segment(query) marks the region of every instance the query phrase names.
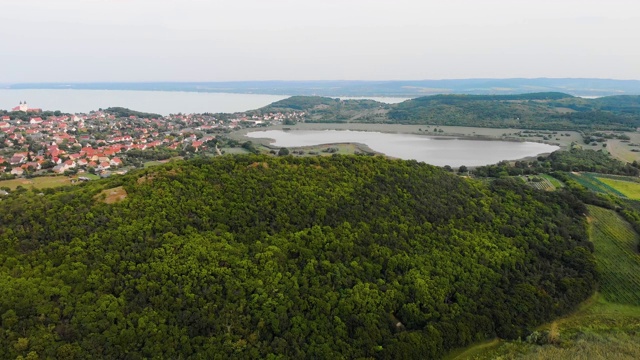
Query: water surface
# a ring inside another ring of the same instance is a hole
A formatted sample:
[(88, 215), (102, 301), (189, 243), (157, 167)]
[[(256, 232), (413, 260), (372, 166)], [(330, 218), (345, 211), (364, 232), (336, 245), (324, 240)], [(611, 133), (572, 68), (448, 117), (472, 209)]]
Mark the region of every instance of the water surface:
[[(170, 91), (101, 90), (53, 89), (0, 89), (0, 109), (9, 110), (18, 105), (20, 101), (27, 101), (30, 107), (53, 111), (58, 110), (69, 113), (87, 113), (91, 111), (111, 107), (124, 107), (139, 111), (155, 113), (163, 115), (182, 113), (233, 113), (257, 109), (290, 96), (284, 95), (190, 92)], [(390, 103), (406, 100), (403, 98), (379, 97), (367, 98)]]
[(96, 90), (50, 89), (40, 89), (14, 90), (0, 89), (0, 109), (10, 109), (18, 105), (20, 101), (27, 101), (30, 107), (46, 110), (58, 110), (71, 113), (85, 113), (102, 108), (115, 107), (124, 107), (139, 111), (155, 113), (166, 115), (179, 113), (230, 112), (240, 112), (259, 108), (288, 97), (273, 95), (249, 94), (210, 93), (158, 91)]
[(365, 144), (374, 151), (393, 157), (404, 159), (411, 159), (438, 166), (449, 165), (455, 167), (463, 165), (468, 166), (478, 166), (496, 163), (503, 160), (515, 160), (552, 152), (560, 147), (540, 143), (481, 140), (473, 140), (458, 138), (442, 138), (410, 134), (396, 134), (375, 132), (340, 130), (331, 130), (319, 131), (311, 130), (303, 131), (295, 130), (289, 131), (273, 130), (249, 132), (246, 136), (252, 138), (267, 138), (273, 140), (272, 145), (283, 147), (297, 147), (336, 143), (360, 143)]

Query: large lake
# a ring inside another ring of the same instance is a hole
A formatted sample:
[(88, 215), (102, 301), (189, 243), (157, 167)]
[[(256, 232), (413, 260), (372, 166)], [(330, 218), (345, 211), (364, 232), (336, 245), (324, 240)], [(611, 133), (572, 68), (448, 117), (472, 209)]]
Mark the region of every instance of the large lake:
[[(227, 113), (240, 112), (257, 109), (290, 96), (282, 95), (214, 93), (159, 91), (94, 90), (53, 89), (0, 89), (0, 109), (9, 110), (18, 105), (20, 101), (27, 101), (30, 107), (46, 110), (58, 110), (69, 113), (85, 113), (102, 108), (115, 107), (124, 107), (139, 111), (155, 113), (166, 115), (180, 113), (216, 113), (223, 112)], [(404, 98), (374, 97), (369, 99), (390, 103), (404, 101)]]
[(394, 157), (404, 159), (411, 159), (438, 166), (449, 165), (455, 167), (463, 165), (468, 166), (478, 166), (496, 163), (503, 160), (515, 160), (538, 155), (544, 153), (550, 153), (559, 149), (559, 147), (540, 143), (479, 140), (471, 140), (455, 138), (442, 138), (408, 134), (398, 134), (374, 132), (341, 130), (331, 130), (317, 131), (313, 130), (303, 131), (295, 130), (291, 131), (273, 130), (249, 132), (246, 136), (252, 138), (267, 138), (273, 140), (272, 145), (282, 147), (297, 147), (336, 143), (363, 143), (373, 150)]

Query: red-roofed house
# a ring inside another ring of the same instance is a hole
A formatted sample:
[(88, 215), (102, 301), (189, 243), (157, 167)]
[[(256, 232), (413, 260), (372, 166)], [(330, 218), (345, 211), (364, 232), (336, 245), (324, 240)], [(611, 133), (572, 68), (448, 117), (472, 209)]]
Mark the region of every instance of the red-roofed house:
[(28, 162), (22, 166), (25, 170), (26, 169), (30, 167), (34, 170), (40, 170), (42, 165), (37, 162)]
[(203, 143), (202, 141), (192, 141), (191, 145), (195, 148), (195, 151), (198, 151), (199, 147), (200, 147), (204, 144)]
[(105, 161), (106, 162), (102, 162), (98, 165), (97, 170), (105, 170), (110, 168), (110, 163)]
[(122, 160), (120, 158), (116, 157), (115, 157), (109, 161), (112, 166), (118, 166), (122, 165)]
[(12, 157), (9, 162), (10, 162), (11, 165), (16, 165), (22, 163), (26, 160), (26, 156), (15, 154), (17, 155), (12, 156)]
[(11, 174), (18, 176), (19, 176), (23, 175), (24, 171), (22, 168), (18, 167), (14, 167), (11, 172)]

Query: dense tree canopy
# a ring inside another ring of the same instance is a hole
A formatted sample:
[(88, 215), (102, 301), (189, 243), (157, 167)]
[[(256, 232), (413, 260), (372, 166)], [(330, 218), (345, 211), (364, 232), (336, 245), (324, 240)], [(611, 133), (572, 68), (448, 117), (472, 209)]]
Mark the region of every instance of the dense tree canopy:
[(558, 92), (545, 92), (513, 95), (437, 95), (420, 97), (395, 104), (384, 104), (370, 100), (342, 100), (322, 97), (306, 96), (296, 96), (276, 102), (256, 112), (264, 112), (294, 110), (306, 111), (306, 121), (313, 122), (395, 123), (402, 124), (449, 125), (483, 127), (559, 130), (616, 130), (635, 131), (640, 125), (640, 96), (610, 96), (597, 99), (585, 99)]
[(162, 115), (151, 113), (141, 112), (122, 107), (110, 107), (104, 110), (107, 113), (115, 115), (117, 117), (128, 117), (133, 116), (141, 118), (162, 118)]
[[(496, 180), (489, 185), (461, 178), (427, 164), (374, 157), (341, 156), (306, 158), (254, 156), (250, 155), (172, 163), (119, 177), (57, 190), (15, 192), (2, 200), (0, 208), (0, 313), (2, 324), (0, 359), (31, 355), (62, 359), (95, 358), (419, 358), (438, 358), (450, 349), (495, 335), (512, 338), (524, 335), (529, 328), (573, 308), (593, 291), (595, 284), (593, 260), (585, 231), (584, 206), (568, 192), (541, 193), (509, 180)], [(127, 191), (126, 199), (113, 203), (109, 194)]]
[(511, 163), (506, 161), (502, 161), (493, 165), (481, 166), (474, 169), (474, 175), (482, 177), (500, 177), (546, 173), (553, 171), (579, 171), (621, 175), (637, 176), (640, 175), (640, 165), (636, 162), (630, 163), (626, 163), (614, 158), (603, 152), (589, 149), (582, 149), (578, 147), (573, 147), (567, 151), (563, 150), (559, 150), (552, 153), (547, 158), (541, 157), (532, 161), (516, 161)]

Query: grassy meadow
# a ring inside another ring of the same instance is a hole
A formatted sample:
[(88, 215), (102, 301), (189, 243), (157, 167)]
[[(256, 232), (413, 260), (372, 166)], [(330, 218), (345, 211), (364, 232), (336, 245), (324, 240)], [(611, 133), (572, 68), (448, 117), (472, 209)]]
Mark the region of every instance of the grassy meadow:
[(567, 173), (571, 178), (581, 185), (590, 190), (597, 193), (613, 195), (619, 197), (626, 198), (625, 194), (624, 194), (613, 186), (606, 183), (602, 180), (609, 180), (599, 174), (585, 173)]
[(599, 177), (598, 180), (615, 189), (629, 199), (638, 200), (640, 199), (640, 183), (636, 182), (621, 180), (614, 179), (610, 178)]
[(14, 190), (19, 186), (28, 189), (32, 187), (37, 189), (41, 189), (50, 188), (68, 185), (72, 184), (71, 180), (74, 178), (66, 176), (45, 176), (43, 177), (36, 177), (28, 179), (26, 178), (20, 178), (5, 180), (0, 181), (0, 187), (7, 187), (12, 190)]
[(610, 139), (606, 141), (607, 146), (607, 150), (611, 153), (612, 156), (627, 162), (640, 161), (640, 133), (634, 132), (624, 132), (625, 135), (629, 136), (630, 140), (627, 141), (618, 139)]

